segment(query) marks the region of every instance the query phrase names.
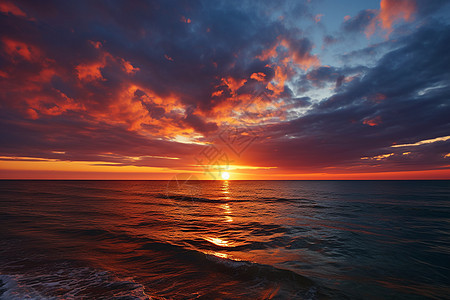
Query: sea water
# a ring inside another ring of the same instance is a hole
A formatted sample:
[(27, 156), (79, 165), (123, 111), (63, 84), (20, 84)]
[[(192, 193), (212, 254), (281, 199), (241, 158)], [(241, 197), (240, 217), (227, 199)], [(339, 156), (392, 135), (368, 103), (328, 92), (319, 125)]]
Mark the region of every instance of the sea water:
[(443, 299), (450, 295), (449, 275), (450, 233), (450, 181), (198, 181), (177, 179), (170, 181), (0, 181), (0, 299), (387, 299)]

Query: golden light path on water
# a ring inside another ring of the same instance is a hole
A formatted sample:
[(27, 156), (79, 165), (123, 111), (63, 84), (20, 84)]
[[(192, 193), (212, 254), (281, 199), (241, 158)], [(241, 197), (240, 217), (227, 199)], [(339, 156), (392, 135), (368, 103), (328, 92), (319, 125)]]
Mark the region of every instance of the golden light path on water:
[[(208, 237), (203, 237), (205, 240), (218, 246), (226, 248), (229, 247), (233, 247), (237, 246), (231, 241), (223, 239), (219, 237), (210, 237), (206, 236)], [(230, 223), (233, 222), (231, 206), (227, 203), (224, 204), (220, 204), (219, 207), (223, 210), (224, 216), (224, 222)], [(228, 200), (230, 199), (229, 195), (230, 193), (229, 188), (229, 184), (228, 180), (224, 180), (221, 187), (222, 199)], [(212, 251), (208, 251), (208, 253), (221, 258), (226, 258), (235, 260), (239, 260), (232, 257), (227, 254), (219, 252)], [(229, 178), (229, 173), (227, 172), (222, 173), (222, 178)]]

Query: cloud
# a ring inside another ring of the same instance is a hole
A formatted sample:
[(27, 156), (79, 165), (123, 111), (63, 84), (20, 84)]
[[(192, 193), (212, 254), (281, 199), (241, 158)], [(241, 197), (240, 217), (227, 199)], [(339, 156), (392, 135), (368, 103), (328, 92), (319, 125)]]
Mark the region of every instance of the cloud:
[(448, 1), (438, 0), (432, 0), (428, 1), (424, 0), (380, 0), (380, 9), (368, 9), (360, 11), (355, 17), (345, 16), (344, 20), (342, 24), (342, 29), (347, 32), (364, 32), (367, 38), (370, 38), (374, 33), (378, 32), (386, 38), (394, 31), (396, 25), (401, 25), (405, 23), (410, 23), (416, 19), (421, 22), (423, 22), (432, 14), (439, 10), (445, 10), (445, 8), (449, 3)]
[(380, 4), (379, 19), (381, 23), (381, 27), (389, 34), (393, 31), (393, 24), (398, 21), (402, 19), (405, 21), (411, 21), (416, 11), (416, 5), (415, 1), (411, 0), (381, 0)]
[(338, 42), (338, 39), (330, 35), (326, 35), (323, 39), (323, 45), (324, 43), (323, 47), (324, 47), (334, 44)]
[(377, 126), (381, 124), (382, 122), (382, 120), (380, 116), (376, 116), (378, 117), (371, 118), (367, 118), (363, 120), (363, 124), (365, 124), (371, 126)]
[(446, 137), (441, 137), (430, 139), (424, 140), (414, 143), (408, 144), (392, 145), (391, 147), (395, 148), (400, 147), (405, 147), (418, 146), (422, 145), (427, 144), (444, 141), (450, 140), (450, 136), (444, 136)]
[[(363, 76), (344, 85), (332, 96), (317, 104), (305, 115), (291, 121), (270, 126), (265, 132), (271, 138), (258, 147), (257, 154), (253, 153), (254, 161), (276, 160), (275, 165), (287, 169), (311, 172), (319, 168), (325, 171), (362, 170), (370, 168), (377, 171), (427, 169), (441, 168), (445, 164), (444, 157), (448, 152), (448, 139), (439, 143), (426, 143), (427, 148), (416, 149), (406, 156), (401, 149), (389, 156), (389, 160), (361, 160), (360, 157), (378, 157), (383, 154), (392, 153), (392, 145), (401, 145), (412, 140), (428, 140), (431, 131), (436, 136), (447, 136), (450, 131), (450, 124), (447, 117), (450, 113), (450, 107), (446, 104), (450, 90), (448, 79), (450, 75), (449, 70), (444, 66), (449, 63), (446, 54), (450, 44), (449, 36), (450, 28), (441, 24), (435, 24), (420, 29), (412, 35), (400, 40), (401, 46), (386, 53), (375, 66), (365, 69)], [(311, 80), (334, 80), (332, 69), (319, 69), (309, 73)]]
[(4, 46), (4, 51), (10, 56), (13, 61), (15, 61), (19, 58), (24, 59), (28, 61), (38, 60), (41, 55), (37, 47), (28, 44), (23, 42), (7, 38), (2, 38), (2, 42)]
[(366, 26), (365, 33), (368, 38), (375, 33), (377, 27), (381, 28), (384, 32), (387, 38), (394, 30), (393, 25), (401, 20), (408, 22), (412, 21), (413, 17), (416, 12), (416, 2), (413, 0), (381, 0), (380, 4), (380, 8), (376, 17), (371, 19), (371, 22)]
[[(404, 156), (392, 146), (449, 135), (448, 115), (449, 74), (447, 69), (450, 31), (447, 25), (431, 19), (400, 31), (403, 22), (422, 21), (445, 4), (441, 2), (407, 4), (383, 0), (379, 10), (364, 10), (342, 23), (341, 32), (317, 32), (302, 24), (307, 23), (317, 27), (310, 3), (262, 1), (256, 5), (246, 1), (190, 2), (146, 1), (93, 3), (88, 1), (65, 2), (57, 1), (31, 2), (2, 2), (0, 56), (0, 105), (1, 109), (0, 156), (51, 160), (100, 162), (121, 165), (192, 168), (192, 156), (213, 141), (220, 127), (229, 125), (239, 128), (259, 128), (259, 145), (244, 154), (242, 164), (258, 167), (265, 165), (276, 166), (278, 170), (287, 169), (323, 171), (329, 168), (372, 168), (382, 170), (442, 167), (448, 141), (427, 144)], [(357, 49), (341, 37), (365, 33), (374, 24), (381, 33), (389, 33), (397, 27), (399, 32), (395, 39)], [(323, 59), (315, 41), (349, 51), (344, 56), (339, 51)], [(361, 161), (361, 157), (374, 157), (387, 153), (395, 153), (386, 159)], [(324, 18), (318, 23), (325, 24), (328, 18)], [(330, 61), (330, 65), (322, 65), (324, 60)]]
[(377, 11), (372, 9), (366, 9), (368, 10), (363, 10), (358, 13), (355, 17), (346, 18), (343, 23), (343, 29), (348, 32), (364, 32), (366, 29), (372, 22), (376, 17), (377, 15)]
[(323, 87), (325, 82), (336, 81), (340, 76), (340, 75), (337, 70), (331, 67), (327, 66), (323, 66), (309, 72), (305, 75), (305, 79), (309, 80), (314, 85), (319, 87)]
[(186, 115), (185, 120), (184, 118), (185, 123), (192, 127), (196, 131), (206, 135), (208, 135), (208, 133), (216, 131), (218, 128), (217, 124), (214, 122), (208, 122), (204, 120), (199, 116), (192, 112), (188, 112)]
[[(282, 96), (285, 90), (284, 81), (293, 74), (288, 64), (304, 67), (317, 59), (310, 53), (313, 44), (299, 32), (295, 33), (277, 19), (268, 23), (260, 11), (235, 6), (192, 3), (175, 6), (167, 2), (155, 3), (140, 1), (133, 3), (105, 3), (94, 5), (89, 2), (67, 3), (51, 2), (38, 4), (26, 1), (19, 7), (8, 2), (2, 2), (1, 11), (8, 16), (2, 19), (1, 62), (2, 67), (0, 100), (2, 107), (15, 119), (5, 118), (5, 126), (14, 128), (26, 137), (36, 123), (42, 132), (33, 131), (41, 140), (30, 138), (30, 143), (35, 143), (34, 150), (38, 149), (37, 144), (45, 144), (41, 150), (34, 151), (34, 155), (52, 156), (54, 149), (63, 149), (68, 159), (87, 159), (76, 155), (70, 156), (71, 145), (61, 145), (55, 136), (59, 134), (52, 127), (60, 126), (60, 135), (71, 133), (76, 138), (72, 142), (86, 140), (86, 132), (94, 136), (106, 130), (125, 131), (131, 136), (147, 136), (153, 141), (160, 139), (171, 141), (180, 136), (194, 143), (218, 129), (216, 119), (240, 122), (234, 111), (219, 110), (225, 102), (240, 106), (250, 99), (250, 94), (242, 89), (247, 82), (246, 89), (256, 82)], [(279, 36), (283, 36), (292, 56), (292, 62), (272, 61), (269, 66), (255, 57), (268, 45), (279, 43)], [(15, 144), (18, 155), (22, 146), (6, 132), (2, 132), (11, 148)], [(31, 16), (33, 22), (17, 21), (17, 17)], [(259, 102), (260, 108), (272, 106), (269, 102)], [(119, 138), (112, 134), (111, 144)], [(50, 152), (43, 151), (46, 146)]]
[(405, 22), (411, 22), (413, 19), (417, 11), (416, 0), (380, 0), (380, 9), (368, 9), (360, 11), (355, 17), (346, 16), (342, 25), (343, 29), (348, 32), (364, 32), (369, 39), (372, 36), (378, 28), (382, 30), (387, 38), (394, 30), (394, 24), (399, 23), (401, 20)]
[(325, 15), (321, 14), (317, 14), (314, 18), (315, 22), (318, 23), (322, 20), (320, 19)]
[(27, 14), (24, 11), (14, 4), (8, 1), (4, 1), (0, 3), (0, 12), (4, 14), (10, 14), (15, 16), (20, 17), (28, 18)]

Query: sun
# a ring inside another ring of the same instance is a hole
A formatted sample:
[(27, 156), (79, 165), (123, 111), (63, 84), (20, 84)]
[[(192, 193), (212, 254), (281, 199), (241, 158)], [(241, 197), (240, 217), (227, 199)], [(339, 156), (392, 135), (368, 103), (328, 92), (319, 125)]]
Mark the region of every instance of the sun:
[(221, 175), (223, 180), (228, 180), (230, 178), (230, 174), (227, 172), (222, 172), (222, 174)]

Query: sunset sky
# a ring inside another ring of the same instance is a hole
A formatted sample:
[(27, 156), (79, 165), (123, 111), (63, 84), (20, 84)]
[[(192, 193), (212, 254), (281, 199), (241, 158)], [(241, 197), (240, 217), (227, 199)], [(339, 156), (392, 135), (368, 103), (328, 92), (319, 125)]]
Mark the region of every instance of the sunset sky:
[(278, 1), (6, 1), (0, 0), (0, 179), (169, 179), (178, 174), (190, 174), (199, 179), (220, 179), (220, 173), (228, 172), (231, 179), (450, 179), (450, 1), (408, 0), (336, 1), (332, 0)]

